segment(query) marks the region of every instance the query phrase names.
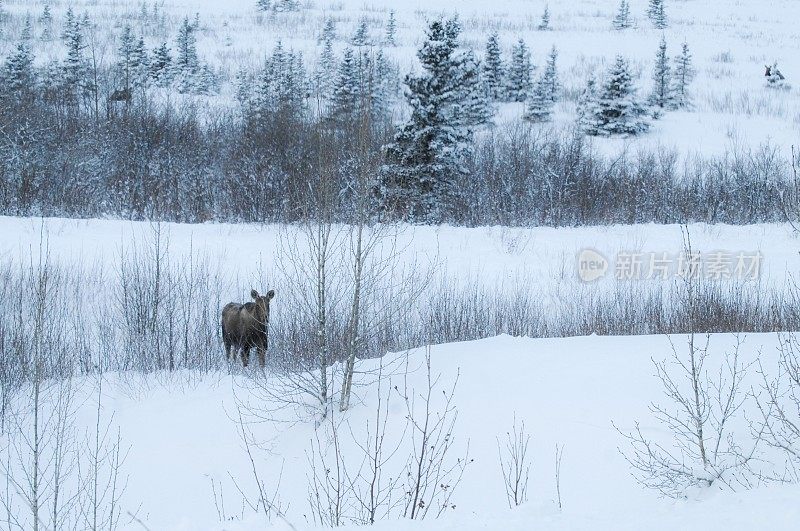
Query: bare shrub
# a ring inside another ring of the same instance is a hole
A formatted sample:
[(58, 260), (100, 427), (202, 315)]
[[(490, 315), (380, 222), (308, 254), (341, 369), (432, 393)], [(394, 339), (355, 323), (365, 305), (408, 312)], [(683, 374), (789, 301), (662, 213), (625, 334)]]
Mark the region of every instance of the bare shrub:
[(509, 508), (521, 505), (527, 501), (528, 486), (531, 466), (528, 453), (528, 448), (530, 441), (530, 436), (525, 430), (524, 420), (518, 425), (515, 417), (511, 432), (506, 432), (506, 438), (502, 443), (498, 437), (497, 441), (499, 460), (504, 482), (504, 486)]

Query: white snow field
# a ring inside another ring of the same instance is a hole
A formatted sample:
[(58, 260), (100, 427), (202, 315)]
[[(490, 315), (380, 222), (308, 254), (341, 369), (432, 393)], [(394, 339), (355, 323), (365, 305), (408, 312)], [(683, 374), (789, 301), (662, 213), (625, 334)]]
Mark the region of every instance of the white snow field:
[[(663, 146), (688, 155), (716, 156), (737, 147), (769, 145), (780, 148), (786, 158), (800, 131), (800, 57), (798, 53), (800, 4), (793, 0), (758, 1), (698, 0), (666, 1), (669, 26), (664, 30), (654, 29), (646, 16), (648, 0), (629, 1), (635, 27), (623, 32), (611, 29), (620, 0), (547, 1), (543, 0), (429, 0), (425, 1), (373, 0), (305, 1), (300, 12), (263, 16), (256, 10), (256, 0), (165, 0), (157, 2), (121, 2), (117, 0), (77, 0), (50, 4), (57, 23), (70, 5), (77, 13), (87, 12), (96, 26), (96, 42), (104, 50), (100, 61), (111, 61), (122, 24), (130, 22), (135, 32), (143, 32), (148, 50), (164, 41), (173, 46), (181, 18), (199, 16), (198, 52), (201, 58), (216, 68), (225, 81), (219, 96), (199, 97), (200, 107), (212, 111), (216, 105), (234, 105), (235, 75), (242, 68), (257, 68), (279, 40), (286, 46), (302, 52), (311, 71), (322, 50), (317, 38), (328, 16), (337, 22), (336, 52), (342, 53), (362, 16), (368, 19), (371, 39), (380, 45), (390, 11), (395, 10), (398, 23), (397, 47), (386, 52), (397, 61), (401, 76), (415, 68), (415, 53), (424, 36), (425, 21), (442, 14), (458, 13), (464, 28), (464, 42), (482, 56), (489, 31), (498, 30), (507, 60), (513, 43), (523, 37), (532, 49), (534, 64), (540, 67), (554, 44), (559, 51), (558, 72), (565, 89), (565, 98), (557, 105), (553, 127), (561, 130), (575, 122), (575, 103), (590, 73), (601, 75), (620, 53), (631, 60), (643, 98), (652, 89), (652, 66), (660, 37), (666, 36), (669, 57), (677, 55), (684, 40), (690, 46), (697, 75), (690, 89), (693, 106), (690, 112), (672, 112), (655, 122), (652, 132), (632, 140), (616, 139), (594, 140), (598, 148), (611, 153), (643, 147)], [(38, 0), (6, 0), (6, 11), (21, 18), (0, 36), (0, 54), (5, 55), (18, 41), (25, 15), (31, 14), (34, 35), (40, 33), (37, 20), (45, 2)], [(769, 89), (764, 80), (765, 66), (777, 62), (791, 86), (790, 90)], [(33, 42), (37, 61), (42, 63), (66, 53), (60, 43)], [(502, 107), (496, 122), (520, 120), (524, 106), (517, 104)], [(140, 15), (143, 4), (151, 15), (156, 3), (165, 23), (143, 25)], [(551, 31), (536, 31), (546, 4), (551, 12)]]
[[(671, 356), (671, 340), (680, 354), (685, 347), (685, 336), (590, 337), (539, 339), (502, 336), (479, 341), (431, 346), (432, 375), (438, 378), (433, 410), (440, 411), (443, 393), (457, 380), (453, 404), (458, 411), (449, 461), (464, 456), (468, 446), (470, 462), (443, 517), (420, 522), (397, 519), (377, 523), (376, 530), (510, 530), (551, 529), (586, 530), (696, 529), (710, 530), (795, 529), (800, 521), (799, 486), (770, 484), (732, 492), (715, 487), (689, 492), (686, 500), (669, 500), (637, 484), (621, 452), (629, 446), (614, 426), (627, 433), (639, 421), (644, 434), (663, 444), (671, 444), (671, 432), (655, 422), (648, 406), (666, 402), (652, 363)], [(128, 483), (120, 502), (122, 529), (188, 530), (316, 529), (309, 510), (310, 457), (317, 434), (327, 448), (330, 420), (318, 427), (305, 410), (279, 408), (282, 404), (252, 386), (255, 369), (225, 373), (109, 373), (104, 376), (100, 406), (102, 422), (119, 429), (123, 447), (129, 449), (122, 471)], [(575, 255), (586, 246), (610, 254), (620, 249), (677, 252), (683, 247), (679, 226), (648, 226), (564, 229), (408, 227), (401, 233), (410, 262), (421, 256), (439, 256), (448, 275), (463, 281), (500, 282), (520, 277), (551, 285), (556, 297), (565, 293), (562, 283), (577, 284)], [(147, 237), (151, 224), (109, 220), (20, 219), (0, 217), (0, 261), (35, 259), (43, 240), (52, 261), (113, 263), (121, 248)], [(197, 225), (163, 224), (174, 253), (204, 252), (240, 283), (230, 297), (238, 299), (250, 289), (249, 279), (262, 277), (258, 269), (280, 268), (273, 255), (279, 232), (293, 229), (271, 226), (213, 224)], [(693, 225), (689, 227), (695, 249), (758, 250), (764, 255), (763, 283), (782, 284), (798, 270), (797, 238), (786, 224), (742, 227)], [(381, 390), (387, 418), (386, 448), (400, 447), (386, 466), (385, 477), (399, 475), (410, 452), (401, 390), (425, 391), (425, 348), (385, 355)], [(363, 461), (354, 441), (363, 441), (365, 428), (374, 429), (379, 396), (376, 372), (379, 360), (359, 361), (354, 406), (344, 414), (334, 413), (344, 458), (351, 471)], [(511, 430), (516, 418), (530, 434), (531, 475), (528, 502), (512, 510), (507, 507), (498, 457), (498, 440)], [(288, 522), (255, 513), (243, 504), (241, 490), (251, 499), (257, 495), (251, 467), (236, 421), (241, 403), (246, 417), (266, 411), (270, 421), (247, 424), (254, 463), (261, 481), (284, 510)], [(760, 360), (764, 370), (774, 374), (779, 342), (776, 333), (740, 336), (742, 363)], [(94, 428), (97, 409), (97, 377), (80, 378), (75, 427), (79, 435)], [(736, 343), (733, 335), (718, 335), (711, 338), (707, 368), (713, 375)], [(750, 400), (736, 416), (733, 433), (747, 441), (750, 421), (758, 417)], [(742, 388), (757, 391), (764, 382), (752, 366)], [(561, 510), (557, 507), (556, 446), (563, 450), (560, 480)], [(280, 389), (273, 374), (261, 382), (269, 389)], [(275, 319), (291, 319), (280, 312), (280, 297), (275, 299)], [(4, 435), (0, 447), (8, 449), (10, 435)]]
[[(667, 443), (670, 433), (653, 423), (648, 411), (649, 402), (664, 399), (650, 363), (670, 354), (667, 337), (590, 337), (539, 340), (504, 336), (481, 341), (432, 347), (431, 356), (434, 375), (440, 374), (443, 388), (459, 377), (454, 401), (459, 413), (453, 434), (453, 460), (469, 447), (470, 463), (452, 500), (454, 507), (438, 520), (379, 522), (377, 530), (496, 530), (565, 529), (638, 530), (645, 529), (792, 530), (800, 519), (799, 486), (775, 486), (736, 493), (708, 489), (681, 501), (664, 500), (636, 484), (619, 449), (626, 445), (611, 423), (628, 430), (639, 419), (645, 434)], [(233, 480), (252, 497), (255, 488), (248, 458), (234, 423), (237, 402), (249, 400), (245, 376), (212, 375), (190, 378), (184, 374), (140, 379), (134, 376), (108, 374), (105, 378), (102, 397), (102, 418), (112, 418), (129, 450), (123, 471), (129, 478), (121, 503), (123, 529), (210, 530), (291, 529), (283, 520), (268, 520), (244, 508)], [(297, 529), (310, 529), (307, 486), (314, 422), (269, 422), (249, 426), (264, 448), (251, 447), (260, 478), (284, 506), (287, 520)], [(513, 510), (507, 509), (498, 461), (497, 437), (504, 437), (516, 417), (532, 436), (529, 449), (532, 467), (528, 503)], [(360, 435), (374, 419), (376, 404), (375, 384), (359, 390), (360, 403), (335, 421), (343, 423), (341, 447), (352, 468), (361, 462), (348, 430)], [(759, 351), (765, 367), (773, 362), (776, 340), (772, 335), (747, 336), (740, 354), (751, 360)], [(80, 430), (91, 428), (95, 422), (96, 394), (94, 379), (79, 382), (84, 400), (76, 421)], [(388, 407), (387, 446), (400, 438), (407, 410), (394, 392)], [(409, 352), (409, 385), (422, 393), (425, 380), (423, 349)], [(560, 483), (562, 510), (556, 507), (555, 446), (564, 447)], [(711, 363), (718, 363), (724, 350), (733, 344), (730, 336), (713, 337)], [(402, 367), (407, 354), (391, 354), (384, 363)], [(385, 382), (384, 388), (404, 383), (400, 374)], [(130, 522), (129, 511), (141, 522)]]

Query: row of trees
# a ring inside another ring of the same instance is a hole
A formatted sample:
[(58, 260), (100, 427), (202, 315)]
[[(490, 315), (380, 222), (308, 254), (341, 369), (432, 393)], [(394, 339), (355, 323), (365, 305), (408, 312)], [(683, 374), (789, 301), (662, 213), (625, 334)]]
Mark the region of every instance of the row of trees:
[[(0, 190), (4, 214), (112, 215), (140, 218), (153, 217), (191, 221), (226, 219), (291, 221), (303, 215), (308, 178), (322, 149), (336, 151), (337, 218), (348, 211), (352, 187), (347, 175), (353, 128), (365, 113), (370, 116), (370, 148), (383, 162), (381, 174), (373, 187), (374, 216), (387, 215), (415, 222), (498, 223), (603, 223), (610, 219), (762, 221), (782, 218), (776, 200), (785, 181), (780, 177), (748, 196), (749, 184), (728, 192), (705, 184), (707, 171), (737, 172), (734, 166), (751, 163), (741, 158), (693, 166), (689, 180), (669, 162), (653, 193), (668, 198), (655, 211), (630, 213), (620, 187), (600, 186), (624, 173), (569, 135), (554, 137), (543, 133), (522, 151), (506, 151), (510, 139), (531, 135), (535, 129), (517, 128), (475, 135), (492, 117), (493, 101), (526, 100), (526, 117), (533, 122), (549, 119), (554, 103), (563, 96), (553, 48), (534, 84), (529, 50), (521, 40), (506, 63), (496, 35), (490, 36), (483, 63), (459, 43), (461, 29), (457, 19), (433, 21), (419, 55), (423, 71), (405, 78), (410, 118), (395, 131), (392, 116), (398, 96), (397, 68), (381, 50), (365, 45), (347, 47), (340, 56), (334, 53), (335, 23), (327, 22), (320, 38), (325, 50), (314, 72), (307, 72), (303, 56), (278, 44), (259, 73), (240, 72), (236, 89), (242, 112), (222, 108), (200, 115), (192, 103), (155, 101), (146, 84), (182, 83), (202, 72), (195, 45), (196, 20), (183, 19), (174, 56), (165, 43), (150, 54), (130, 28), (123, 28), (113, 70), (87, 63), (92, 48), (85, 45), (86, 26), (76, 17), (68, 17), (67, 58), (59, 68), (77, 87), (72, 98), (64, 97), (62, 85), (51, 86), (44, 69), (34, 67), (31, 52), (23, 40), (4, 66), (0, 97), (16, 104), (3, 106), (1, 117), (11, 135), (2, 138), (3, 168)], [(590, 83), (579, 102), (579, 126), (590, 134), (636, 134), (648, 126), (644, 106), (635, 96), (628, 63), (619, 58), (603, 83)], [(687, 46), (670, 66), (663, 40), (655, 66), (650, 114), (687, 105), (686, 86), (691, 77), (691, 60)], [(597, 188), (596, 208), (590, 213), (571, 200), (583, 193), (570, 188), (548, 198), (541, 182), (555, 180), (567, 187), (580, 180), (584, 189)], [(709, 193), (697, 203), (708, 206), (725, 196), (726, 205), (738, 205), (738, 210), (702, 208), (692, 215), (669, 197), (685, 197), (692, 186)], [(121, 87), (134, 91), (120, 112), (101, 117), (99, 95)], [(768, 149), (751, 164), (765, 167), (750, 175), (786, 174)], [(562, 158), (575, 147), (586, 168), (562, 165)], [(493, 205), (491, 210), (470, 211), (473, 204)], [(510, 166), (522, 156), (526, 164)], [(515, 197), (511, 189), (525, 192)]]

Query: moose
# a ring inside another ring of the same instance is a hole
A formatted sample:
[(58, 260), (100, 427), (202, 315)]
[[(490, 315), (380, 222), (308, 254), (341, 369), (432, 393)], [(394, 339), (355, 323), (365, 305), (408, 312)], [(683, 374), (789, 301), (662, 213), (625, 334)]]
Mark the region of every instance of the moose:
[[(268, 345), (268, 329), (270, 310), (270, 301), (275, 297), (275, 291), (271, 290), (263, 297), (254, 288), (250, 293), (254, 302), (249, 302), (242, 304), (232, 302), (223, 307), (221, 325), (226, 354), (229, 361), (235, 361), (237, 352), (241, 351), (241, 357), (244, 368), (248, 366), (250, 350), (256, 347), (260, 366), (264, 367), (266, 359), (266, 352)], [(235, 348), (232, 359), (232, 348)]]
[(773, 84), (778, 83), (785, 80), (784, 76), (777, 67), (777, 62), (771, 66), (765, 65), (765, 76), (768, 82)]

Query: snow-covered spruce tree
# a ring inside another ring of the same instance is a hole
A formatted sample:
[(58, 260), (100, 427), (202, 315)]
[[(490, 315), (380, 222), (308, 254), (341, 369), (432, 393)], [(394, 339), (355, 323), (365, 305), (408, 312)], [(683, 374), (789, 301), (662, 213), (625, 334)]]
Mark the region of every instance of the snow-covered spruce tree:
[(303, 65), (302, 56), (291, 51), (286, 51), (281, 42), (278, 42), (270, 58), (268, 58), (258, 80), (255, 96), (250, 103), (249, 110), (253, 116), (258, 117), (277, 112), (299, 115), (302, 111), (308, 89), (306, 73)]
[(385, 41), (388, 46), (395, 47), (397, 44), (396, 40), (397, 26), (396, 15), (394, 10), (390, 10), (389, 16), (386, 27), (386, 36)]
[(672, 75), (667, 54), (667, 44), (664, 36), (662, 36), (656, 56), (653, 73), (653, 79), (654, 85), (648, 101), (651, 106), (657, 107), (662, 110), (668, 108), (672, 105)]
[(656, 29), (664, 29), (669, 25), (665, 11), (664, 0), (650, 0), (647, 12), (647, 14), (653, 25)]
[(272, 12), (292, 12), (299, 11), (301, 6), (299, 0), (273, 0), (272, 5)]
[(180, 27), (176, 41), (176, 51), (175, 66), (179, 71), (192, 73), (197, 70), (199, 63), (196, 48), (196, 39), (194, 27), (190, 22), (188, 17), (184, 17)]
[(506, 97), (505, 90), (505, 66), (503, 62), (498, 32), (494, 31), (490, 36), (486, 45), (485, 56), (482, 69), (483, 81), (486, 87), (489, 97), (496, 101), (501, 101)]
[(620, 7), (619, 5), (618, 11), (612, 23), (612, 27), (616, 30), (622, 30), (627, 29), (631, 27), (630, 8), (628, 0), (621, 0)]
[(531, 59), (531, 54), (524, 40), (521, 39), (513, 46), (511, 62), (508, 69), (507, 82), (507, 89), (508, 97), (511, 101), (522, 102), (526, 100), (530, 94), (533, 87), (532, 77), (533, 67)]
[(323, 48), (317, 63), (315, 76), (317, 81), (317, 87), (318, 93), (323, 95), (325, 98), (329, 98), (332, 93), (337, 70), (336, 57), (333, 48), (333, 39), (327, 36), (323, 44)]
[(35, 93), (36, 77), (33, 65), (33, 56), (28, 46), (25, 42), (21, 42), (16, 47), (15, 51), (8, 57), (2, 73), (2, 90), (0, 94), (8, 95), (13, 100), (18, 103), (27, 101), (31, 101)]
[(462, 83), (478, 78), (476, 69), (466, 73), (461, 69), (474, 64), (474, 60), (458, 50), (458, 41), (461, 29), (457, 19), (446, 20), (439, 19), (430, 23), (426, 31), (426, 39), (417, 55), (424, 71), (419, 75), (409, 74), (406, 78), (408, 104), (411, 108), (411, 116), (395, 135), (394, 142), (386, 146), (387, 163), (383, 169), (378, 192), (384, 208), (390, 214), (415, 223), (437, 223), (454, 219), (460, 208), (459, 178), (468, 174), (466, 160), (473, 148), (473, 117), (465, 108), (465, 93)]
[(549, 55), (540, 80), (544, 87), (545, 92), (553, 102), (556, 102), (559, 98), (562, 87), (558, 76), (557, 67), (557, 63), (558, 51), (554, 45)]
[(20, 40), (24, 42), (29, 42), (32, 38), (33, 35), (32, 24), (30, 13), (29, 12), (26, 16), (20, 36)]
[(672, 79), (673, 83), (672, 92), (672, 99), (671, 106), (676, 109), (687, 108), (690, 106), (690, 99), (687, 89), (694, 77), (695, 73), (692, 63), (692, 57), (687, 43), (685, 41), (682, 45), (681, 53), (674, 58), (674, 69)]
[(368, 23), (367, 19), (363, 16), (359, 21), (358, 25), (351, 41), (352, 45), (358, 47), (370, 46), (370, 41)]
[(325, 23), (321, 32), (318, 42), (322, 43), (333, 42), (336, 38), (336, 25), (335, 21), (331, 16), (325, 19)]
[(649, 124), (646, 120), (646, 110), (637, 97), (628, 62), (621, 56), (617, 56), (615, 62), (610, 69), (606, 79), (598, 93), (597, 102), (594, 114), (588, 117), (590, 125), (584, 130), (587, 134), (599, 136), (620, 135), (635, 135), (645, 132), (649, 129)]
[(119, 42), (119, 46), (117, 50), (117, 59), (116, 68), (119, 81), (119, 86), (125, 89), (129, 89), (133, 84), (133, 79), (134, 62), (133, 57), (135, 44), (135, 40), (130, 24), (125, 24), (122, 31)]
[(471, 50), (465, 50), (456, 60), (456, 71), (460, 78), (459, 84), (463, 109), (464, 123), (470, 126), (482, 125), (490, 123), (494, 114), (494, 109), (487, 96), (485, 88), (480, 78), (480, 64)]
[(550, 16), (549, 5), (545, 5), (545, 7), (540, 23), (537, 28), (540, 31), (545, 31), (550, 30)]
[(382, 50), (378, 50), (375, 56), (372, 79), (370, 85), (371, 109), (373, 114), (372, 119), (372, 123), (378, 123), (390, 117), (393, 108), (399, 91), (398, 76), (395, 66), (391, 63)]
[(596, 78), (592, 74), (587, 81), (586, 86), (579, 97), (577, 104), (577, 124), (581, 130), (587, 130), (596, 128), (600, 125), (597, 121), (600, 114), (598, 108), (598, 94)]
[(170, 84), (172, 77), (172, 57), (167, 43), (163, 43), (152, 51), (152, 58), (149, 65), (149, 73), (150, 77), (157, 86), (164, 87)]
[(41, 15), (39, 18), (39, 23), (42, 29), (41, 40), (46, 41), (50, 41), (53, 37), (53, 19), (51, 9), (49, 4), (45, 4)]
[(352, 121), (356, 115), (361, 101), (361, 84), (359, 68), (355, 54), (352, 48), (347, 48), (338, 69), (337, 78), (333, 90), (329, 114), (330, 118), (337, 122), (346, 124)]
[(525, 120), (537, 123), (549, 121), (551, 119), (554, 102), (551, 96), (550, 91), (551, 88), (543, 73), (537, 82), (532, 93), (529, 98), (524, 116)]
[(270, 11), (272, 4), (271, 0), (257, 0), (256, 3), (256, 7), (258, 11), (262, 12), (266, 12)]
[(145, 45), (144, 39), (141, 35), (137, 40), (133, 48), (131, 58), (132, 62), (133, 84), (138, 87), (147, 83), (149, 76), (149, 59)]
[(66, 15), (66, 19), (62, 38), (67, 48), (67, 54), (63, 64), (63, 82), (71, 98), (76, 98), (80, 90), (86, 83), (86, 78), (88, 69), (84, 55), (84, 51), (86, 47), (81, 21), (74, 15), (71, 8), (69, 8)]

